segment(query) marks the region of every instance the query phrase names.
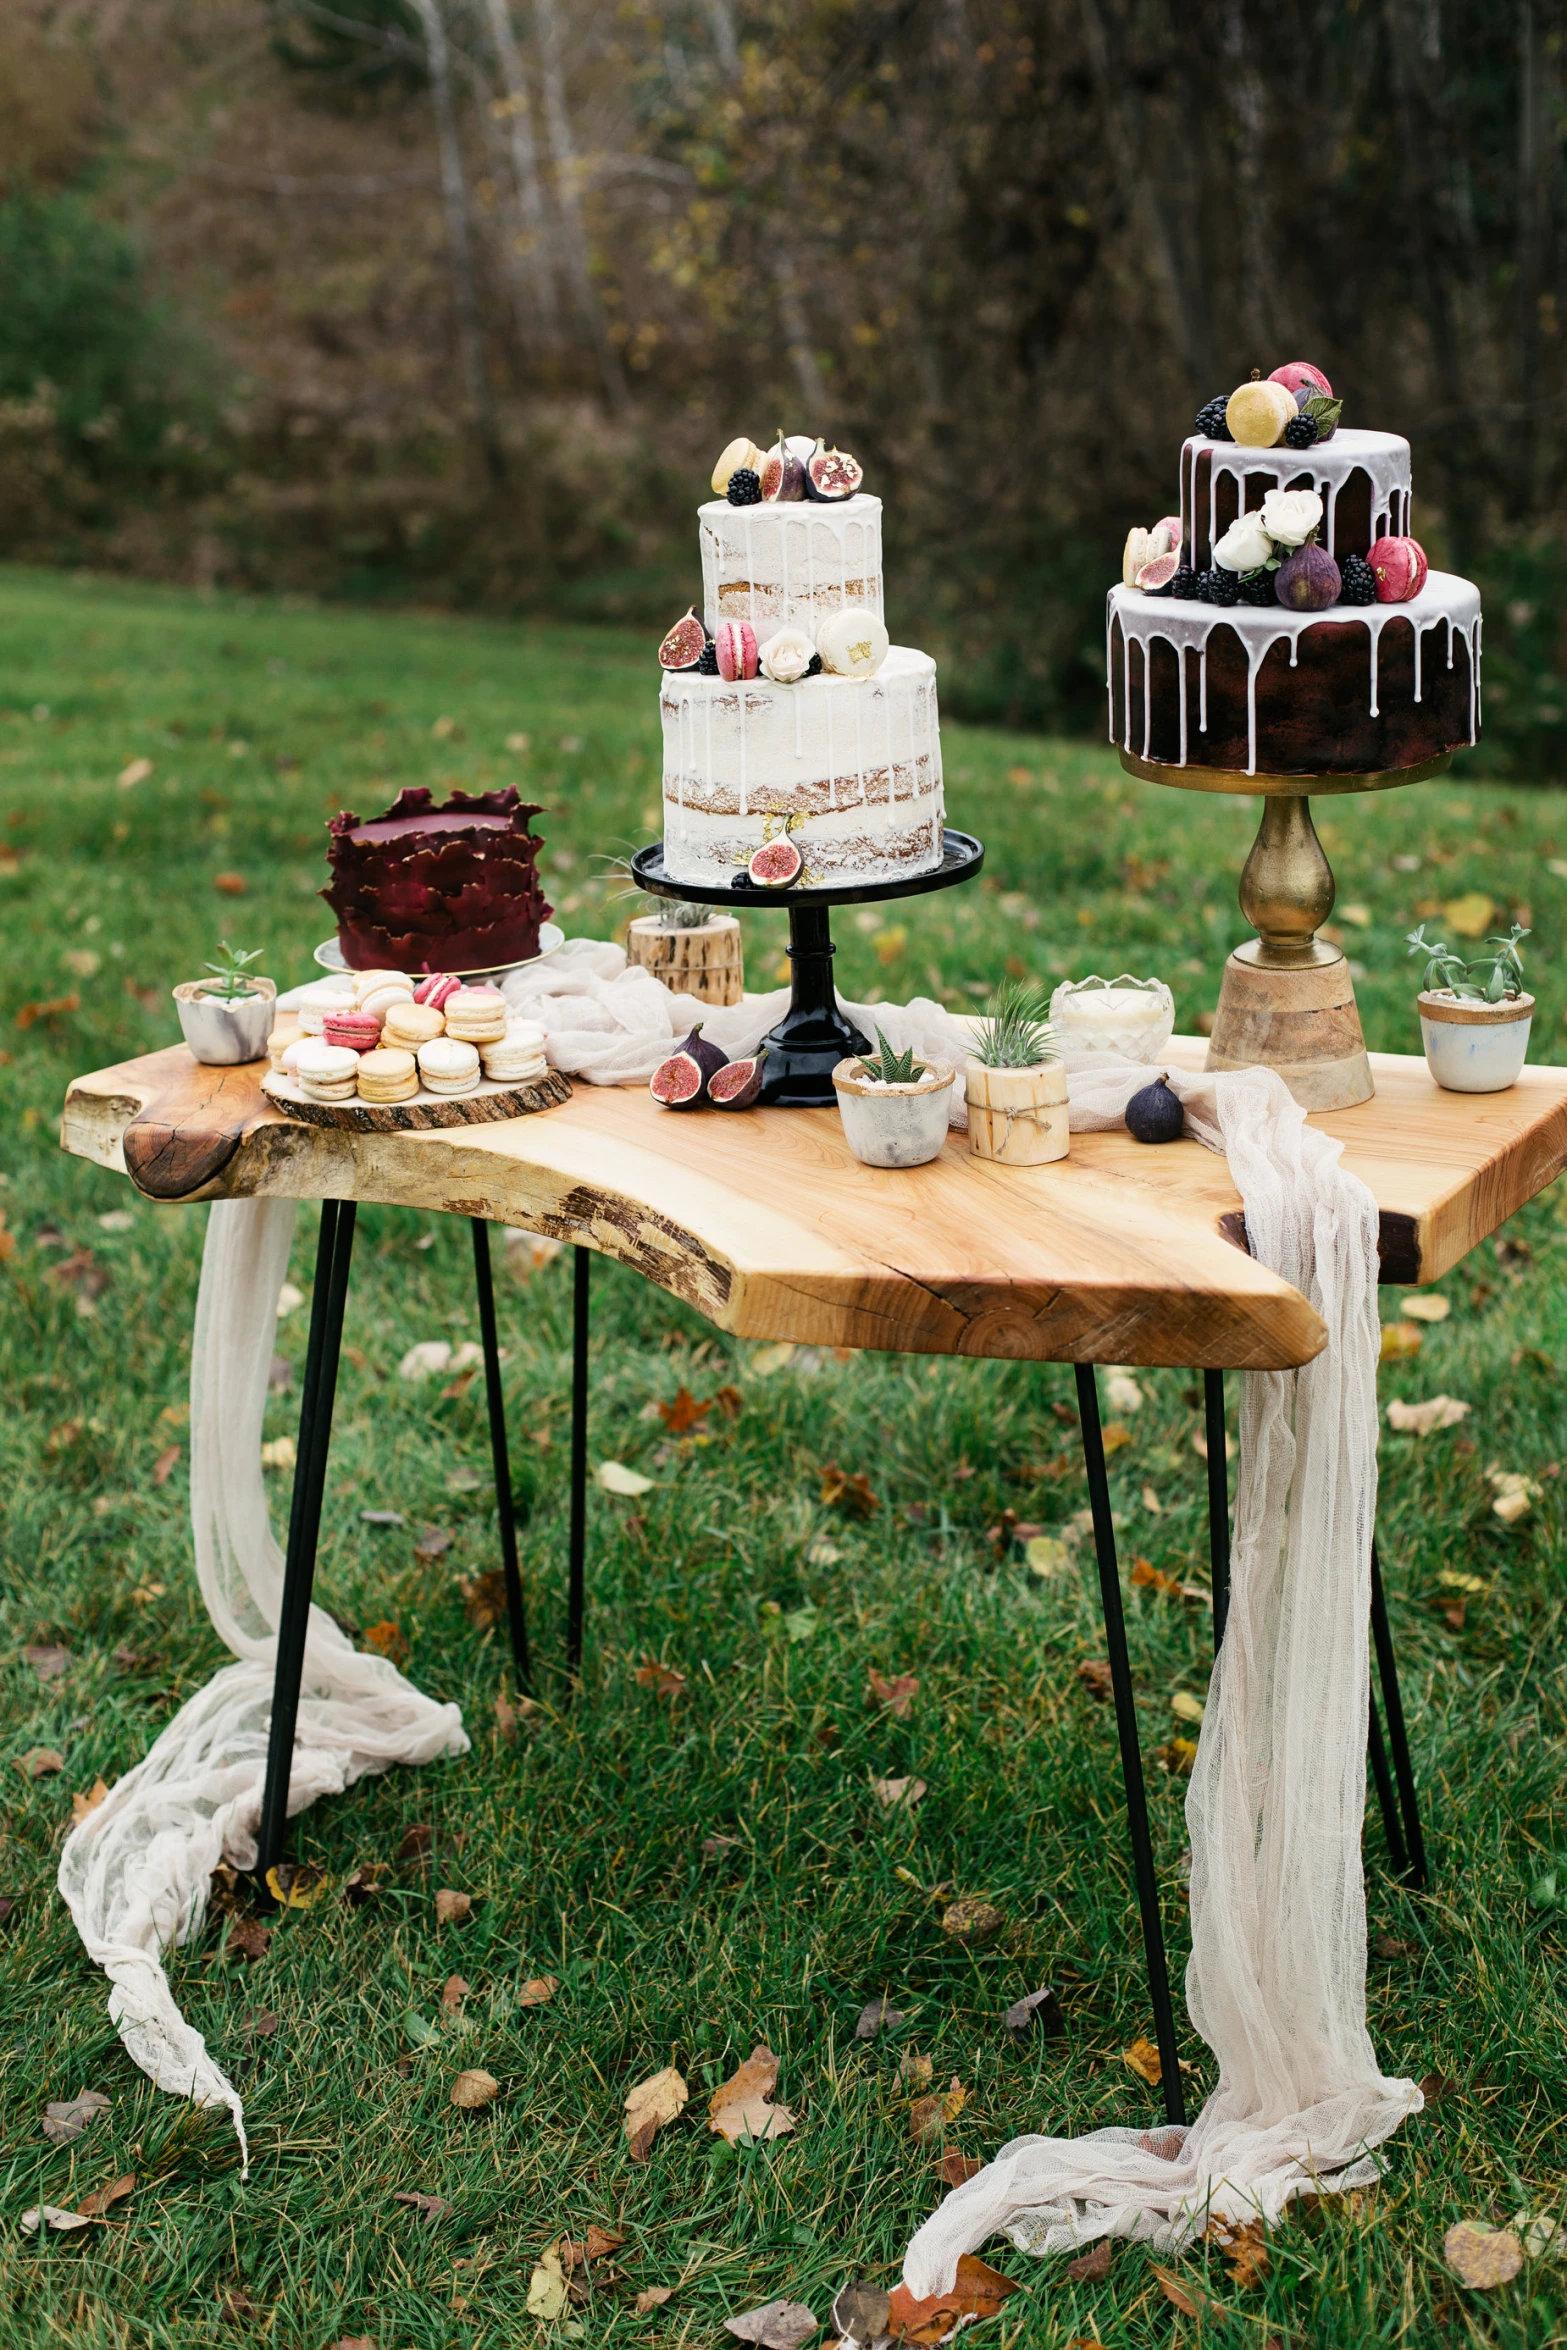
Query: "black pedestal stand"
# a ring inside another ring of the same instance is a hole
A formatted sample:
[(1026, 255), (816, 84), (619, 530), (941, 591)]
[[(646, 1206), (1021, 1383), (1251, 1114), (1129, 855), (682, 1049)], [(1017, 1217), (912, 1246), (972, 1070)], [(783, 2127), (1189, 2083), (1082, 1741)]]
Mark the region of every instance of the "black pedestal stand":
[(983, 864), (984, 846), (971, 835), (948, 829), (943, 834), (943, 863), (932, 871), (905, 879), (838, 887), (781, 889), (756, 886), (743, 872), (732, 885), (692, 885), (667, 877), (661, 842), (640, 850), (632, 859), (632, 878), (646, 892), (731, 910), (787, 910), (790, 920), (791, 1003), (787, 1014), (767, 1036), (761, 1099), (775, 1106), (820, 1106), (833, 1104), (832, 1070), (844, 1057), (872, 1051), (873, 1040), (862, 1035), (845, 1016), (837, 1000), (831, 969), (835, 948), (829, 932), (828, 910), (835, 905), (892, 901), (952, 886), (976, 876)]

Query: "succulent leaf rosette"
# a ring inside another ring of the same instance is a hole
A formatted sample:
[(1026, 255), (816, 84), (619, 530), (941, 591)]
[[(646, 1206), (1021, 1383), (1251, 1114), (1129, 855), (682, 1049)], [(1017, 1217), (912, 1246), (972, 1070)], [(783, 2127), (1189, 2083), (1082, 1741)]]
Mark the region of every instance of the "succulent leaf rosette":
[(328, 857), (332, 880), (321, 893), (337, 918), (340, 945), (348, 968), (428, 972), (497, 969), (538, 953), (540, 927), (552, 911), (539, 882), (535, 861), (541, 842), (528, 828), (540, 806), (521, 802), (514, 785), (474, 795), (457, 789), (438, 807), (426, 787), (405, 788), (384, 815), (362, 822), (350, 811), (331, 819)]

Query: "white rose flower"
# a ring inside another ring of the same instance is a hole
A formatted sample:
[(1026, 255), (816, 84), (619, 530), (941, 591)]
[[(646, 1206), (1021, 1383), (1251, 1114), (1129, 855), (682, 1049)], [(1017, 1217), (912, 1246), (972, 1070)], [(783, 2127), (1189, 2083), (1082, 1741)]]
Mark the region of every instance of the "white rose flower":
[(1272, 490), (1267, 493), (1261, 510), (1263, 526), (1272, 540), (1283, 547), (1296, 548), (1305, 543), (1322, 521), (1323, 507), (1321, 497), (1314, 491), (1292, 491)]
[(1268, 561), (1273, 552), (1272, 539), (1259, 513), (1254, 511), (1240, 515), (1213, 548), (1213, 559), (1216, 564), (1238, 573), (1253, 571)]
[(774, 633), (760, 650), (759, 666), (762, 673), (774, 682), (795, 683), (804, 676), (814, 656), (815, 648), (809, 635), (799, 627), (787, 626)]

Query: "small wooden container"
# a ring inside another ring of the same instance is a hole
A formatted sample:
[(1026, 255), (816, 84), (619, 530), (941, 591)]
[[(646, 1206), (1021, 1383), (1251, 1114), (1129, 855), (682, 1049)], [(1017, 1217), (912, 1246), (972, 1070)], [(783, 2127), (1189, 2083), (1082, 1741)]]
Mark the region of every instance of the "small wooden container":
[(637, 917), (629, 923), (626, 943), (629, 962), (648, 969), (672, 991), (686, 993), (716, 1007), (738, 1004), (744, 991), (741, 931), (736, 916), (718, 913), (698, 928), (673, 928), (662, 925), (656, 916)]
[(1069, 1120), (1066, 1071), (1062, 1061), (1043, 1062), (1028, 1068), (997, 1068), (970, 1058), (964, 1063), (970, 1154), (1012, 1166), (1035, 1165), (1064, 1158), (1069, 1152)]

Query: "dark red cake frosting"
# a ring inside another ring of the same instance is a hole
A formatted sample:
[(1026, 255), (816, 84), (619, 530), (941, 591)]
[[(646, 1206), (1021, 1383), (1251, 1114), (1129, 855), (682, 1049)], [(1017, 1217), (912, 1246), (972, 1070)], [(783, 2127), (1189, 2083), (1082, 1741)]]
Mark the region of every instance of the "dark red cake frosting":
[(349, 969), (386, 968), (410, 973), (493, 969), (537, 954), (541, 924), (551, 915), (535, 866), (541, 842), (528, 825), (541, 808), (521, 801), (514, 786), (498, 790), (473, 795), (457, 790), (439, 807), (426, 787), (405, 788), (384, 815), (363, 821), (347, 810), (330, 821), (329, 886), (321, 893), (337, 917), (339, 942)]

